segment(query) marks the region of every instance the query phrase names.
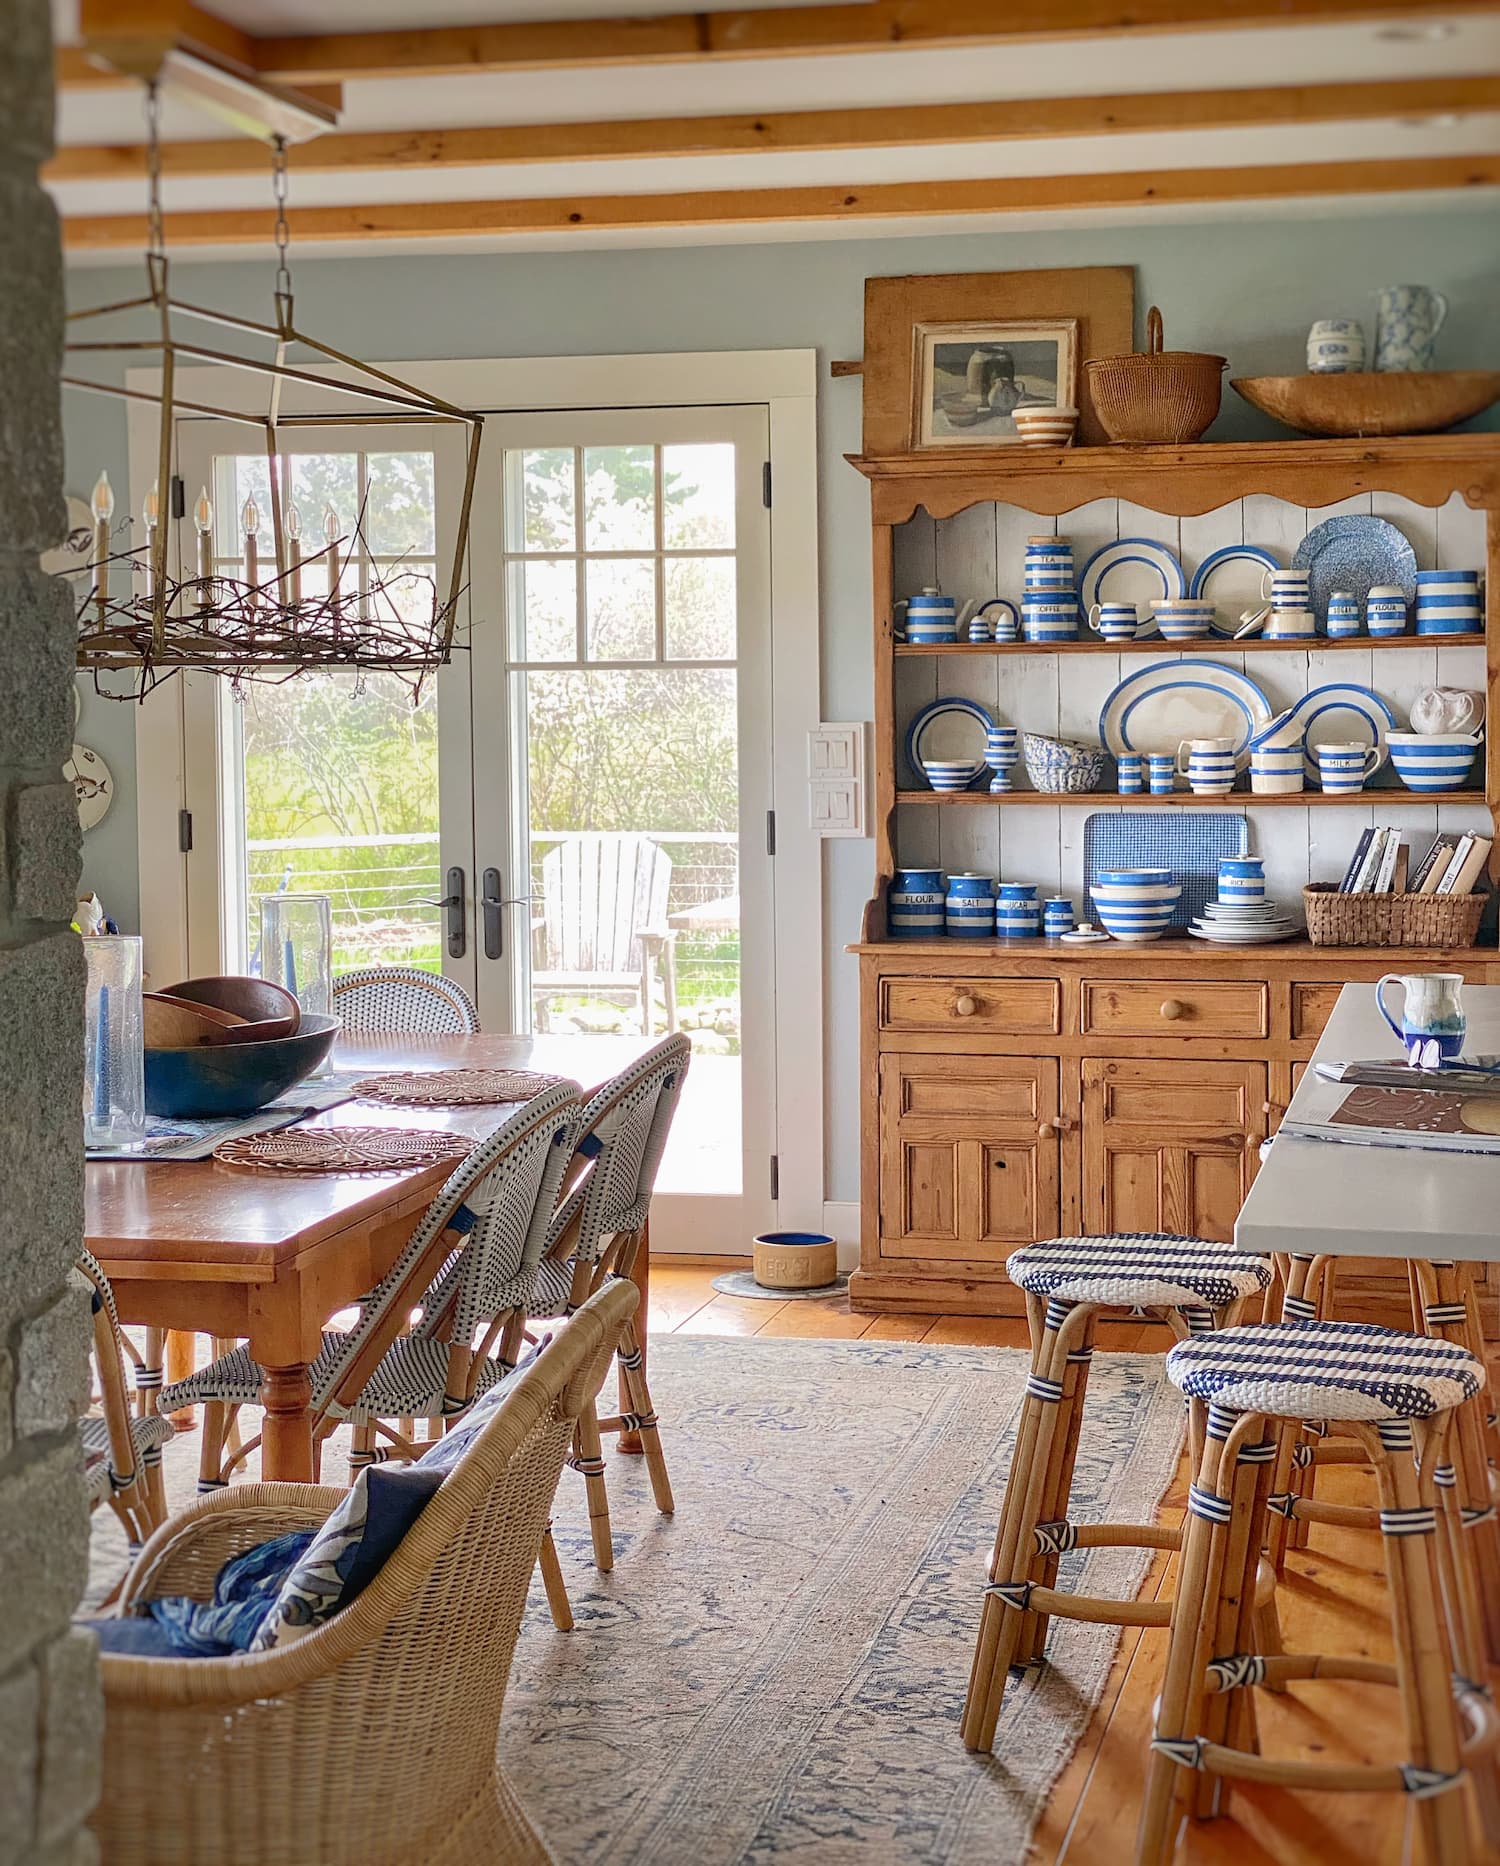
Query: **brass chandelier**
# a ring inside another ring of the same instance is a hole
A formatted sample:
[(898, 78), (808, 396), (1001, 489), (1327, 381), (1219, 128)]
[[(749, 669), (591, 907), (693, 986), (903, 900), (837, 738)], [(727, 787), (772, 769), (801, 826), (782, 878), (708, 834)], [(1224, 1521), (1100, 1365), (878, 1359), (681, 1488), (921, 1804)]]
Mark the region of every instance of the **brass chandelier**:
[[(95, 489), (92, 576), (80, 607), (77, 661), (107, 696), (137, 700), (181, 668), (211, 669), (233, 680), (281, 681), (317, 668), (378, 669), (404, 675), (418, 692), (427, 673), (449, 661), (454, 649), (483, 419), (302, 332), (296, 326), (288, 253), (286, 141), (274, 137), (272, 171), (277, 259), (270, 324), (172, 298), (161, 204), (158, 91), (147, 84), (147, 292), (140, 297), (69, 313), (69, 324), (130, 311), (154, 313), (152, 335), (66, 343), (66, 355), (156, 353), (162, 361), (159, 392), (64, 376), (65, 387), (160, 405), (157, 483), (142, 505), (146, 545), (116, 549), (112, 531), (113, 497), (104, 474)], [(331, 424), (458, 424), (466, 429), (466, 470), (446, 591), (425, 568), (374, 558), (365, 537), (363, 508), (347, 531), (331, 507), (324, 513), (322, 544), (304, 557), (301, 513), (285, 496), (280, 431)], [(269, 478), (274, 567), (261, 565), (260, 513), (246, 500), (241, 575), (226, 575), (214, 565), (212, 508), (205, 489), (190, 515), (174, 467), (177, 414), (213, 417), (262, 430)], [(181, 360), (234, 367), (266, 378), (267, 396), (263, 414), (184, 401), (174, 391)], [(369, 406), (340, 417), (281, 412), (282, 393), (288, 383), (353, 398)], [(217, 326), (269, 343), (269, 357), (213, 349), (177, 336), (175, 319)], [(349, 371), (347, 379), (287, 363), (289, 348), (299, 346)], [(361, 591), (340, 590), (340, 566), (357, 551), (369, 569)], [(326, 573), (326, 594), (305, 596), (302, 571), (311, 565)], [(196, 549), (169, 549), (169, 534), (192, 522)]]

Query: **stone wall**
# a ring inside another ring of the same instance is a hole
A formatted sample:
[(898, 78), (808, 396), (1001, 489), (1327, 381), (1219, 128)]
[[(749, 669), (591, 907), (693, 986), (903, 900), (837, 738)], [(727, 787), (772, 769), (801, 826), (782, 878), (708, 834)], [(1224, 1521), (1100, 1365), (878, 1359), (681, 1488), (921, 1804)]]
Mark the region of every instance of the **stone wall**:
[(75, 1422), (86, 1365), (88, 1305), (69, 1275), (82, 1235), (81, 1087), (83, 966), (79, 939), (68, 930), (77, 892), (79, 835), (72, 791), (60, 778), (72, 737), (73, 627), (70, 592), (38, 569), (38, 554), (59, 540), (64, 523), (62, 442), (58, 383), (62, 330), (61, 260), (54, 208), (36, 179), (52, 140), (51, 45), (47, 0), (0, 0), (0, 450), (0, 1587), (0, 1861), (54, 1866), (96, 1858), (93, 1840), (80, 1827), (97, 1794), (100, 1708), (94, 1641), (68, 1627), (86, 1575), (87, 1527)]

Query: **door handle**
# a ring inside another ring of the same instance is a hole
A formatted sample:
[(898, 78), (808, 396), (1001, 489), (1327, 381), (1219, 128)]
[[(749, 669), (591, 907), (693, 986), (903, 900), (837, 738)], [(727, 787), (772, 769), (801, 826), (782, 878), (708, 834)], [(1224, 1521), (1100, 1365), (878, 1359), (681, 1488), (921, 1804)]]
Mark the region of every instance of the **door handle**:
[(503, 908), (514, 905), (529, 905), (533, 897), (529, 894), (515, 897), (504, 897), (501, 870), (490, 866), (483, 871), (481, 902), (485, 958), (495, 960), (502, 958), (504, 950), (504, 931)]
[(447, 915), (446, 934), (446, 949), (448, 957), (461, 958), (465, 955), (467, 943), (466, 922), (466, 878), (464, 869), (458, 865), (448, 868), (446, 876), (447, 894), (439, 899), (420, 899), (412, 904), (432, 905), (443, 909)]

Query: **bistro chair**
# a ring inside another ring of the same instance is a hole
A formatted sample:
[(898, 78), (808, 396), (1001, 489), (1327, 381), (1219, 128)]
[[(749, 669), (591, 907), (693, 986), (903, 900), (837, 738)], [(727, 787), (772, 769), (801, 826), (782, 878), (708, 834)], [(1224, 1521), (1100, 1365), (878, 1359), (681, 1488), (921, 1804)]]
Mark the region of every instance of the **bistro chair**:
[(401, 1035), (415, 1036), (473, 1034), (481, 1030), (477, 1009), (462, 987), (439, 974), (408, 966), (371, 966), (350, 971), (333, 979), (331, 991), (331, 1012), (341, 1019), (346, 1036)]
[[(1184, 1813), (1212, 1814), (1224, 1779), (1319, 1791), (1384, 1792), (1409, 1798), (1427, 1866), (1465, 1866), (1491, 1855), (1472, 1844), (1465, 1786), (1472, 1780), (1492, 1822), (1495, 1789), (1487, 1758), (1500, 1732), (1482, 1669), (1472, 1669), (1482, 1636), (1450, 1450), (1456, 1412), (1485, 1386), (1484, 1363), (1457, 1344), (1363, 1324), (1312, 1321), (1240, 1327), (1179, 1342), (1166, 1357), (1167, 1376), (1188, 1396), (1195, 1460), (1137, 1852), (1138, 1866), (1166, 1866)], [(1251, 1605), (1256, 1567), (1274, 1511), (1277, 1438), (1309, 1418), (1336, 1421), (1356, 1440), (1374, 1474), (1396, 1658), (1393, 1666), (1364, 1658), (1268, 1651), (1259, 1643)], [(1381, 1764), (1276, 1760), (1261, 1756), (1256, 1738), (1253, 1693), (1315, 1678), (1395, 1685), (1404, 1720), (1406, 1760)], [(1457, 1641), (1451, 1644), (1442, 1607), (1457, 1601)]]
[[(352, 1468), (375, 1460), (377, 1434), (393, 1444), (399, 1457), (414, 1458), (420, 1449), (388, 1422), (415, 1415), (441, 1423), (455, 1418), (510, 1369), (488, 1352), (500, 1327), (498, 1293), (520, 1277), (532, 1278), (543, 1250), (563, 1173), (573, 1155), (579, 1112), (577, 1084), (560, 1081), (536, 1096), (475, 1147), (444, 1183), (390, 1270), (361, 1305), (358, 1321), (348, 1332), (327, 1331), (311, 1371), (314, 1432), (320, 1442), (342, 1421), (355, 1426)], [(252, 1438), (229, 1459), (224, 1453), (225, 1434), (238, 1407), (258, 1402), (263, 1372), (243, 1344), (160, 1394), (161, 1411), (203, 1405), (199, 1491), (224, 1488), (231, 1471), (259, 1442)], [(424, 1312), (409, 1334), (400, 1333), (419, 1304)], [(477, 1348), (476, 1339), (485, 1323), (491, 1324)]]
[[(498, 1728), (529, 1582), (575, 1419), (600, 1386), (638, 1295), (619, 1280), (587, 1303), (509, 1385), (486, 1423), (368, 1586), (353, 1603), (293, 1644), (224, 1658), (171, 1659), (100, 1655), (105, 1715), (102, 1795), (92, 1821), (109, 1866), (283, 1866), (302, 1860), (324, 1866), (462, 1866), (480, 1860), (543, 1866), (553, 1858), (513, 1793), (497, 1756)], [(346, 1496), (341, 1489), (253, 1483), (201, 1499), (153, 1535), (125, 1586), (122, 1611), (166, 1595), (209, 1599), (224, 1561), (282, 1533), (315, 1529)]]
[[(1229, 1324), (1245, 1301), (1265, 1290), (1273, 1275), (1268, 1261), (1219, 1242), (1151, 1233), (1057, 1238), (1016, 1250), (1006, 1262), (1007, 1275), (1025, 1292), (1033, 1354), (985, 1594), (960, 1733), (969, 1750), (991, 1751), (1009, 1670), (1041, 1659), (1050, 1615), (1141, 1628), (1166, 1624), (1169, 1609), (1162, 1602), (1070, 1595), (1056, 1588), (1060, 1556), (1072, 1550), (1096, 1547), (1177, 1548), (1181, 1531), (1158, 1524), (1080, 1524), (1069, 1519), (1069, 1505), (1097, 1319), (1102, 1314), (1148, 1310), (1162, 1314), (1179, 1338), (1195, 1338)], [(1255, 1601), (1266, 1642), (1274, 1645), (1274, 1578), (1269, 1567), (1254, 1577)]]
[(82, 1251), (77, 1266), (90, 1285), (93, 1322), (93, 1370), (99, 1405), (80, 1421), (85, 1485), (91, 1512), (106, 1501), (122, 1523), (131, 1549), (137, 1549), (166, 1517), (161, 1465), (161, 1446), (174, 1435), (168, 1419), (154, 1413), (137, 1413), (132, 1407), (126, 1384), (123, 1340), (111, 1287), (99, 1263), (88, 1251)]

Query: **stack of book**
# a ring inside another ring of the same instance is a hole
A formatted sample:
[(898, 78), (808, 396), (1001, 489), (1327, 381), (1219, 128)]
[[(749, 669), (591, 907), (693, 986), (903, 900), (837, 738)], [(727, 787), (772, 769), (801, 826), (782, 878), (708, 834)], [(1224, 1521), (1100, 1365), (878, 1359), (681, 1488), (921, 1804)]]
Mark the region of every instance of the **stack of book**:
[(1410, 868), (1410, 849), (1400, 829), (1384, 827), (1364, 831), (1339, 887), (1340, 894), (1399, 893), (1446, 895), (1469, 895), (1484, 871), (1491, 848), (1491, 839), (1479, 833), (1440, 833), (1414, 871)]

